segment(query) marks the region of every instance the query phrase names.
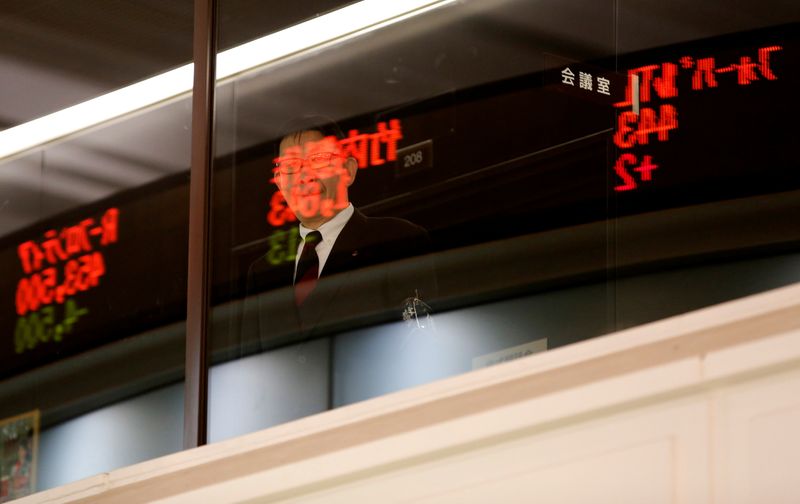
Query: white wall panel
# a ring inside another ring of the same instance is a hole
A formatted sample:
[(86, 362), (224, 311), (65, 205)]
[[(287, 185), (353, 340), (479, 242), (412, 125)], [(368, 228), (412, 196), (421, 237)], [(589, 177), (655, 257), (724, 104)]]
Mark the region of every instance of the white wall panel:
[(464, 447), (456, 455), (446, 452), (433, 460), (415, 464), (409, 467), (335, 487), (327, 491), (278, 501), (296, 504), (375, 502), (442, 504), (515, 503), (632, 503), (663, 504), (709, 502), (708, 469), (707, 402), (702, 398), (693, 398), (605, 416), (550, 430), (529, 430), (475, 449)]
[(780, 504), (800, 501), (800, 286), (792, 286), (443, 380), (352, 405), (215, 444), (166, 456), (21, 499), (20, 504), (31, 502), (65, 503), (70, 502), (193, 504), (198, 502), (327, 504), (348, 503), (560, 503)]
[(724, 389), (717, 394), (714, 420), (716, 469), (715, 474), (715, 485), (717, 489), (717, 503), (742, 504), (748, 503), (793, 504), (800, 502), (800, 370), (793, 370)]

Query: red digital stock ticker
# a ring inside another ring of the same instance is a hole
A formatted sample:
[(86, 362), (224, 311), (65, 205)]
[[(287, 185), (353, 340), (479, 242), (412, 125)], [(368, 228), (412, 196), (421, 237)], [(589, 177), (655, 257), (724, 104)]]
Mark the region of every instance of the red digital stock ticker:
[(21, 265), (25, 275), (18, 283), (16, 293), (16, 312), (20, 317), (54, 303), (63, 304), (68, 297), (78, 292), (85, 291), (99, 284), (99, 280), (105, 273), (105, 262), (101, 251), (95, 249), (95, 242), (99, 242), (99, 247), (104, 247), (117, 241), (118, 235), (119, 209), (110, 207), (102, 216), (99, 223), (92, 218), (88, 218), (75, 225), (63, 228), (59, 231), (55, 229), (45, 232), (42, 241), (29, 240), (19, 245), (17, 249)]
[[(647, 65), (629, 70), (625, 101), (614, 104), (617, 109), (628, 109), (619, 112), (613, 140), (616, 146), (623, 151), (639, 145), (648, 145), (650, 141), (665, 142), (670, 139), (670, 132), (678, 128), (678, 110), (674, 104), (664, 103), (654, 104), (658, 100), (668, 100), (677, 98), (679, 94), (677, 79), (682, 72), (691, 72), (691, 88), (694, 93), (724, 85), (729, 86), (735, 81), (739, 86), (747, 86), (756, 81), (762, 80), (773, 81), (779, 79), (771, 66), (771, 54), (784, 49), (777, 45), (758, 48), (755, 61), (751, 56), (740, 56), (737, 62), (719, 67), (715, 57), (695, 58), (691, 56), (682, 56), (678, 61)], [(639, 183), (653, 181), (653, 171), (658, 168), (651, 155), (643, 155), (641, 159), (631, 152), (624, 152), (617, 159), (613, 169), (620, 181), (613, 189), (618, 192), (630, 191), (639, 188)], [(651, 106), (640, 106), (638, 115), (633, 109), (633, 91), (634, 75), (639, 79), (639, 103)]]
[[(318, 192), (304, 193), (297, 187), (289, 193), (292, 201), (287, 202), (281, 191), (277, 191), (272, 195), (267, 220), (270, 226), (277, 227), (297, 220), (294, 209), (306, 218), (320, 215), (331, 217), (335, 212), (344, 208), (348, 203), (345, 198), (346, 190), (350, 182), (349, 176), (343, 165), (346, 159), (354, 158), (359, 169), (378, 166), (397, 160), (397, 143), (403, 138), (400, 119), (391, 119), (387, 122), (378, 122), (375, 133), (361, 133), (357, 130), (350, 130), (346, 138), (340, 139), (330, 136), (316, 142), (309, 142), (293, 151), (275, 158), (275, 178), (271, 179), (271, 183), (284, 176), (290, 184), (294, 179), (299, 178), (304, 166), (314, 165), (312, 157), (318, 154), (335, 154), (319, 161), (317, 166), (311, 166), (322, 177), (338, 177), (334, 198), (322, 198)], [(279, 167), (284, 163), (300, 161), (296, 173), (282, 174)]]

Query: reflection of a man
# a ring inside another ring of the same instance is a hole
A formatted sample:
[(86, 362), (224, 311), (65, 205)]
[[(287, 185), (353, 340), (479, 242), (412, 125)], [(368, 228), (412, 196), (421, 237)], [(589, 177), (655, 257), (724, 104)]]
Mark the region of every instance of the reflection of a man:
[(355, 179), (357, 168), (355, 160), (351, 157), (345, 158), (342, 154), (336, 137), (332, 135), (324, 136), (322, 132), (314, 130), (292, 133), (284, 137), (280, 144), (280, 155), (276, 159), (275, 182), (292, 210), (301, 222), (301, 234), (304, 239), (309, 230), (317, 230), (345, 210), (350, 210), (345, 218), (339, 218), (347, 222), (352, 214), (352, 206), (349, 202), (347, 189)]
[(251, 266), (248, 281), (248, 296), (257, 296), (258, 303), (249, 302), (249, 319), (257, 321), (255, 329), (262, 340), (300, 332), (306, 337), (322, 328), (329, 329), (384, 320), (401, 320), (405, 301), (415, 295), (430, 297), (435, 287), (433, 269), (424, 254), (429, 252), (429, 237), (424, 229), (402, 219), (367, 217), (349, 202), (348, 188), (355, 182), (358, 169), (356, 160), (343, 154), (339, 144), (342, 134), (334, 124), (314, 125), (298, 123), (281, 140), (274, 170), (274, 181), (290, 208), (298, 218), (300, 239), (294, 264), (272, 265), (262, 257)]

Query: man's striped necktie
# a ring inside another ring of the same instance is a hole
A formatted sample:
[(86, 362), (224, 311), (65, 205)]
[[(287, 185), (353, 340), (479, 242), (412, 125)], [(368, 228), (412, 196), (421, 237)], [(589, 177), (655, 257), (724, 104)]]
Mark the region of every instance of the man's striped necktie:
[(295, 298), (297, 306), (301, 306), (313, 290), (316, 285), (319, 274), (319, 258), (316, 251), (316, 247), (321, 241), (322, 237), (320, 231), (312, 231), (306, 235), (303, 247), (296, 271), (294, 288), (295, 294)]

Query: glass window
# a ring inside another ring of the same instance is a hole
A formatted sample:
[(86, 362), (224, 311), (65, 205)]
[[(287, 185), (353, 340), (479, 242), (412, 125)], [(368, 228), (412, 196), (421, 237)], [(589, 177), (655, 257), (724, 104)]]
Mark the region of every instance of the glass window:
[(619, 39), (619, 70), (638, 80), (618, 105), (612, 140), (616, 150), (611, 164), (613, 199), (615, 326), (624, 328), (799, 281), (797, 233), (790, 221), (800, 202), (800, 172), (790, 143), (798, 128), (783, 106), (792, 102), (798, 75), (793, 55), (798, 51), (798, 12), (779, 2), (746, 2), (733, 6), (720, 2), (689, 3), (680, 1), (661, 4), (654, 2), (622, 2), (620, 12)]
[[(416, 2), (398, 3), (376, 20), (377, 3), (359, 2), (290, 26), (265, 38), (278, 50), (300, 30), (311, 38), (277, 61), (267, 62), (218, 87), (214, 225), (214, 321), (209, 440), (217, 440), (610, 331), (607, 298), (607, 159), (613, 155), (608, 133), (614, 124), (613, 98), (622, 99), (625, 80), (613, 72), (614, 14), (611, 2), (568, 13), (555, 2)], [(587, 93), (585, 98), (560, 88), (561, 66), (566, 61), (620, 89)], [(572, 310), (580, 310), (586, 316), (563, 327)], [(329, 41), (313, 37), (334, 33)]]
[[(797, 76), (798, 16), (786, 3), (655, 1), (396, 0), (281, 2), (220, 0), (218, 77), (214, 135), (209, 441), (217, 441), (446, 377), (475, 370), (800, 280), (800, 232), (795, 222), (800, 202), (800, 171), (789, 144), (798, 135), (791, 107)], [(0, 353), (0, 501), (179, 450), (182, 440), (191, 105), (189, 98), (192, 3), (14, 2), (4, 6), (1, 67), (8, 75), (0, 99), (0, 265), (0, 326), (6, 337)], [(35, 119), (121, 88), (127, 94), (117, 103), (107, 97), (78, 106), (80, 125), (21, 144), (19, 132), (39, 131)], [(142, 82), (162, 94), (143, 98), (133, 92)]]
[[(2, 18), (3, 124), (9, 129), (0, 132), (0, 266), (0, 334), (0, 502), (179, 450), (182, 445), (184, 335), (185, 331), (190, 103), (187, 92), (148, 110), (130, 108), (134, 94), (130, 85), (191, 62), (192, 2), (90, 2), (17, 1), (4, 3)], [(121, 88), (127, 99), (94, 98)], [(116, 110), (111, 122), (94, 121), (92, 116)], [(78, 116), (58, 112), (77, 104)], [(42, 132), (54, 125), (62, 128), (49, 137)], [(27, 149), (23, 136), (39, 135)]]
[[(246, 41), (270, 53), (218, 86), (213, 247), (214, 292), (209, 440), (214, 441), (383, 394), (590, 338), (798, 280), (797, 234), (788, 215), (796, 214), (798, 174), (788, 143), (796, 128), (782, 104), (791, 103), (796, 71), (790, 64), (797, 40), (797, 15), (778, 3), (773, 10), (751, 1), (733, 8), (720, 2), (578, 2), (495, 0), (448, 2), (356, 2), (319, 8), (316, 16), (299, 15), (282, 25), (221, 23), (220, 39)], [(222, 0), (222, 12), (242, 6)]]
[(3, 28), (0, 32), (0, 43), (4, 49), (0, 69), (3, 79), (0, 100), (0, 127), (5, 128), (18, 125), (120, 88), (192, 61), (192, 2), (184, 0), (165, 2), (146, 1), (128, 2), (119, 1), (103, 2), (93, 0), (78, 2), (42, 0), (6, 0), (0, 17)]

